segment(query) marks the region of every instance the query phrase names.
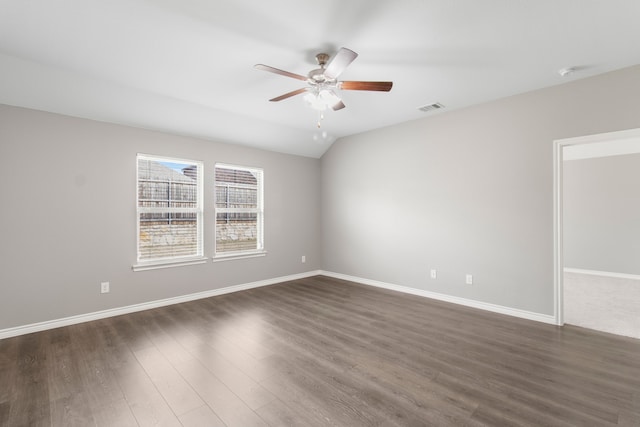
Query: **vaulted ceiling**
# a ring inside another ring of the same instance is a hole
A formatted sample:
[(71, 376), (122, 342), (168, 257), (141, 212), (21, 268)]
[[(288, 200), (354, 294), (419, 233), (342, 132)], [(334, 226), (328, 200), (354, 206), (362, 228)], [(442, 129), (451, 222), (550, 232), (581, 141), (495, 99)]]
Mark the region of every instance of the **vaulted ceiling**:
[[(640, 63), (640, 0), (326, 0), (322, 2), (302, 0), (0, 0), (0, 103), (306, 156), (320, 157), (336, 138), (436, 114), (421, 112), (417, 108), (437, 101), (448, 111), (578, 79)], [(344, 45), (360, 55), (339, 78), (343, 80), (393, 80), (392, 92), (340, 91), (346, 109), (326, 112), (320, 129), (316, 128), (317, 112), (305, 105), (301, 95), (273, 103), (269, 99), (304, 86), (303, 82), (252, 68), (258, 62), (303, 75), (316, 67), (314, 56), (322, 51), (331, 55)], [(557, 70), (575, 66), (576, 71), (562, 78)]]

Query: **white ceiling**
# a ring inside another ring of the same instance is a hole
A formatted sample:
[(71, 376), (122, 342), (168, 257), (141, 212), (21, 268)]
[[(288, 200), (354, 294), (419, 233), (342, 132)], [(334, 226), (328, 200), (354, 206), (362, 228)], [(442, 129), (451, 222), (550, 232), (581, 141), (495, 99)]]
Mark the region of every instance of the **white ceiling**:
[[(436, 101), (446, 105), (446, 111), (606, 72), (640, 63), (640, 0), (321, 0), (21, 0), (0, 0), (0, 103), (19, 106), (318, 158), (336, 138), (427, 116), (416, 108)], [(303, 75), (315, 67), (314, 54), (324, 51), (331, 54), (344, 45), (360, 55), (339, 78), (343, 80), (390, 80), (395, 83), (391, 92), (342, 91), (346, 109), (326, 112), (322, 130), (328, 133), (328, 139), (315, 141), (317, 113), (305, 105), (301, 95), (273, 104), (268, 99), (304, 86), (303, 82), (252, 68), (258, 62)], [(576, 65), (580, 71), (560, 78), (558, 69)]]

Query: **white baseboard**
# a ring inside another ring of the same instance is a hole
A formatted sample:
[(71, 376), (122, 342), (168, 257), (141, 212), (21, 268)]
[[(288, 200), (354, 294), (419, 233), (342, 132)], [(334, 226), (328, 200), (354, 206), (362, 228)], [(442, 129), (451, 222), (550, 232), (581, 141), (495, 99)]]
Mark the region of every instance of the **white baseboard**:
[(640, 280), (640, 275), (629, 274), (625, 273), (610, 272), (602, 271), (591, 270), (571, 268), (564, 268), (564, 273), (573, 273), (591, 275), (601, 276), (615, 278), (629, 279), (636, 280)]
[(367, 285), (391, 290), (433, 299), (475, 308), (506, 315), (544, 323), (556, 325), (557, 323), (554, 315), (548, 315), (482, 302), (428, 291), (424, 290), (367, 279), (326, 271), (321, 271), (320, 274), (331, 277), (355, 282)]
[(10, 328), (0, 330), (0, 339), (8, 338), (31, 333), (101, 319), (171, 305), (231, 293), (266, 286), (288, 281), (296, 280), (321, 274), (320, 270), (269, 279), (216, 289), (180, 296), (137, 304), (90, 313), (26, 325)]
[(319, 275), (327, 276), (414, 295), (457, 304), (535, 321), (551, 324), (556, 324), (554, 316), (546, 315), (478, 301), (383, 282), (322, 270), (308, 272), (259, 281), (170, 298), (142, 303), (90, 313), (10, 328), (0, 330), (0, 339), (12, 337), (105, 318), (191, 301), (236, 292)]

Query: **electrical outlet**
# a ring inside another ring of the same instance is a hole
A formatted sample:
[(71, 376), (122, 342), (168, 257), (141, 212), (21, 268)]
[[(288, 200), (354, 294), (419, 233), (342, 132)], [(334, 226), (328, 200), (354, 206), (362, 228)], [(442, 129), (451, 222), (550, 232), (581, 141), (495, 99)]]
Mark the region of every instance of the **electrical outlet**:
[(110, 291), (110, 283), (108, 282), (101, 282), (101, 293), (109, 293)]
[(437, 270), (435, 269), (431, 269), (430, 271), (430, 275), (431, 279), (436, 279), (437, 277)]
[(301, 263), (306, 263), (306, 257), (307, 256), (303, 255), (301, 257)]
[(465, 283), (468, 285), (472, 285), (473, 283), (473, 276), (470, 274), (466, 274)]

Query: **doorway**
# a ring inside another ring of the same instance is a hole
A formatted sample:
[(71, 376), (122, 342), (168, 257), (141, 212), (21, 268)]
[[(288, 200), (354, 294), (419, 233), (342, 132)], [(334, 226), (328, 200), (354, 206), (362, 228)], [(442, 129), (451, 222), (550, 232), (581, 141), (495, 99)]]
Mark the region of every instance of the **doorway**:
[[(638, 293), (629, 295), (631, 299), (637, 298), (640, 293), (640, 276), (621, 274), (604, 274), (598, 270), (613, 271), (617, 269), (597, 268), (566, 271), (566, 267), (573, 267), (566, 264), (566, 231), (573, 228), (565, 222), (566, 184), (570, 183), (571, 175), (565, 176), (565, 172), (571, 172), (571, 168), (566, 169), (567, 161), (587, 159), (586, 164), (602, 157), (622, 156), (640, 152), (640, 129), (629, 130), (554, 141), (554, 283), (555, 291), (554, 306), (555, 320), (558, 325), (563, 325), (567, 319), (567, 314), (575, 315), (576, 304), (586, 304), (578, 309), (589, 313), (589, 316), (595, 319), (595, 314), (604, 307), (608, 312), (600, 316), (610, 317), (607, 322), (602, 322), (602, 327), (594, 327), (588, 322), (578, 326), (583, 326), (629, 336), (634, 336), (623, 329), (619, 331), (610, 330), (609, 320), (615, 320), (614, 314), (620, 313), (624, 314), (626, 301), (615, 303), (610, 308), (606, 306), (607, 301), (612, 301), (618, 289), (626, 289)], [(574, 252), (570, 252), (571, 263), (576, 264)], [(577, 294), (575, 286), (589, 286), (589, 288), (581, 288)], [(597, 265), (597, 262), (583, 262), (583, 265)], [(602, 303), (602, 307), (588, 306), (593, 303), (598, 304)], [(609, 293), (608, 298), (603, 288)], [(635, 323), (640, 322), (636, 316)], [(640, 325), (630, 329), (638, 329)], [(576, 164), (570, 163), (572, 168)]]

